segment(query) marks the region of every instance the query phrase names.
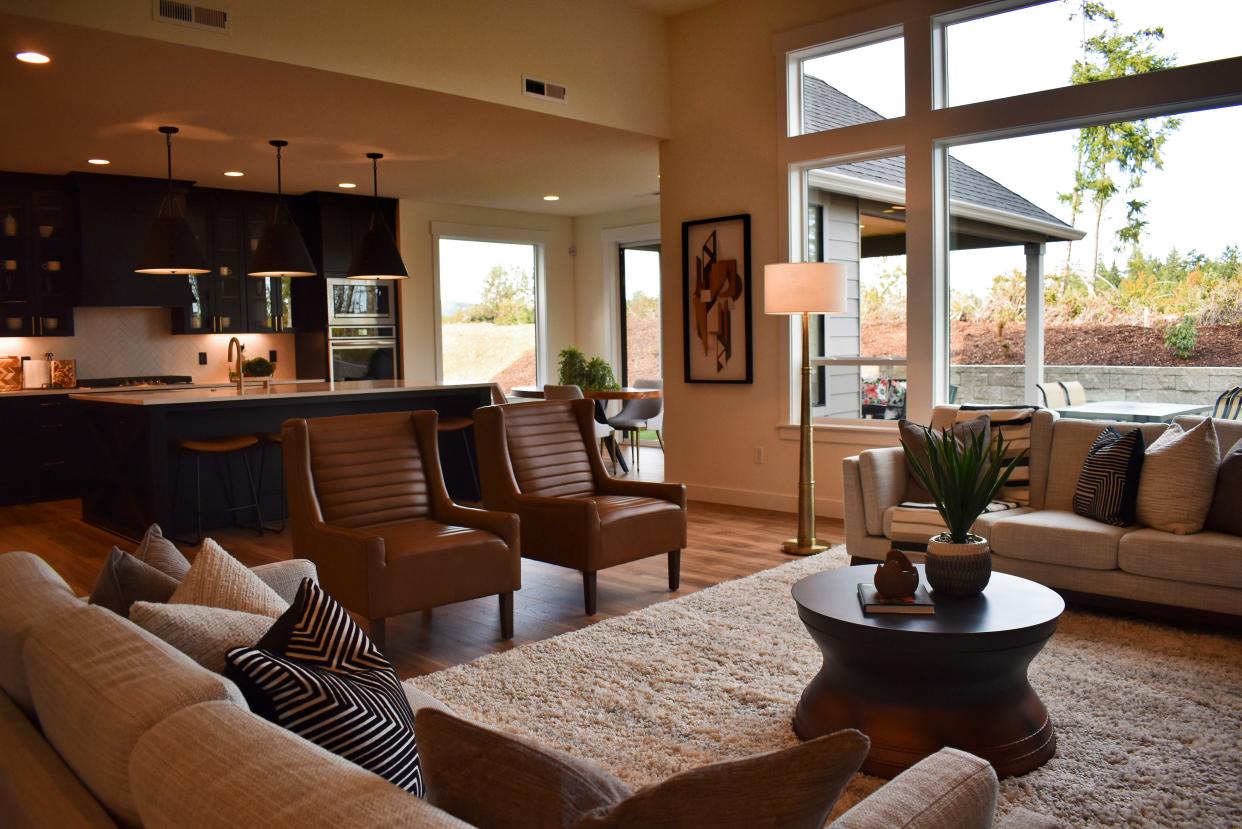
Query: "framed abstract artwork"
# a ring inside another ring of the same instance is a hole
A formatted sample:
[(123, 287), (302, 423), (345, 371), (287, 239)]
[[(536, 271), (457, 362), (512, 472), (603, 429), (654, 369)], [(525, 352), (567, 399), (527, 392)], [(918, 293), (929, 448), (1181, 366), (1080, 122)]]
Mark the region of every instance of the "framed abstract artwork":
[(684, 378), (686, 383), (749, 383), (753, 381), (750, 243), (750, 214), (684, 222), (682, 226), (684, 318), (683, 322)]

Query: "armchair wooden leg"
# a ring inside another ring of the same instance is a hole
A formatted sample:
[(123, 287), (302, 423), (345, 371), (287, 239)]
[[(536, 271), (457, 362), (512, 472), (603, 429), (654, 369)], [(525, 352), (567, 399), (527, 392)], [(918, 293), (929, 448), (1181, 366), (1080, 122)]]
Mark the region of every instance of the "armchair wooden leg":
[(668, 553), (668, 575), (669, 591), (675, 591), (679, 589), (680, 581), (680, 572), (681, 550), (675, 550)]
[(385, 618), (368, 619), (368, 634), (373, 643), (382, 651), (385, 646)]
[(585, 607), (585, 611), (588, 616), (596, 614), (597, 602), (597, 572), (583, 572), (583, 580)]
[(499, 594), (501, 634), (502, 639), (512, 639), (514, 627), (514, 595), (513, 590)]

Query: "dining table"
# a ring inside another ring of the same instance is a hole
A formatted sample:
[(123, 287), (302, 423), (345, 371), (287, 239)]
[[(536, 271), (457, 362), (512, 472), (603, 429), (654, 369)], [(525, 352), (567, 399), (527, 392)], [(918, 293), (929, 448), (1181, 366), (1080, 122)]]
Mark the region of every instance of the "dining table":
[[(658, 388), (644, 388), (625, 386), (613, 389), (582, 390), (583, 397), (596, 401), (595, 412), (597, 421), (603, 423), (607, 422), (603, 408), (606, 402), (615, 400), (649, 399), (662, 397), (662, 390)], [(545, 398), (543, 387), (538, 385), (513, 386), (509, 394), (512, 397), (528, 400)], [(629, 467), (615, 439), (611, 437), (604, 439), (610, 455), (615, 465), (619, 465), (624, 472), (629, 473)]]
[(1211, 408), (1211, 404), (1191, 403), (1171, 403), (1136, 401), (1101, 401), (1060, 408), (1056, 410), (1062, 417), (1097, 420), (1111, 420), (1131, 422), (1171, 422), (1177, 417), (1202, 413)]

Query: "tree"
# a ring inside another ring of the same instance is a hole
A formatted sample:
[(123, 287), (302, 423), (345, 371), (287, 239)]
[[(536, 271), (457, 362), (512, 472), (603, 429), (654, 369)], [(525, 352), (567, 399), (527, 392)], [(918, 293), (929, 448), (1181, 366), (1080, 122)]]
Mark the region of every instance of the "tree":
[[(1070, 207), (1072, 226), (1088, 208), (1094, 210), (1094, 244), (1090, 277), (1086, 283), (1089, 294), (1094, 294), (1098, 282), (1100, 229), (1105, 208), (1119, 194), (1129, 194), (1139, 189), (1146, 171), (1163, 167), (1162, 149), (1169, 136), (1181, 126), (1177, 118), (1154, 118), (1142, 120), (1090, 126), (1079, 130), (1074, 143), (1076, 162), (1072, 189), (1058, 197)], [(1152, 72), (1172, 67), (1176, 62), (1175, 55), (1162, 55), (1156, 49), (1164, 37), (1163, 27), (1145, 28), (1125, 33), (1116, 14), (1102, 3), (1089, 0), (1077, 0), (1076, 10), (1070, 17), (1080, 16), (1083, 24), (1083, 55), (1072, 67), (1069, 80), (1075, 85)], [(1127, 200), (1126, 223), (1118, 232), (1118, 240), (1136, 250), (1147, 221), (1142, 218), (1147, 202), (1133, 198)], [(1065, 274), (1070, 272), (1072, 241), (1067, 247)], [(1088, 36), (1088, 29), (1094, 23), (1100, 28)]]
[(500, 266), (494, 266), (485, 278), (481, 293), (481, 301), (465, 314), (470, 321), (489, 322), (499, 325), (530, 324), (534, 322), (533, 279), (525, 269), (517, 268), (507, 270)]

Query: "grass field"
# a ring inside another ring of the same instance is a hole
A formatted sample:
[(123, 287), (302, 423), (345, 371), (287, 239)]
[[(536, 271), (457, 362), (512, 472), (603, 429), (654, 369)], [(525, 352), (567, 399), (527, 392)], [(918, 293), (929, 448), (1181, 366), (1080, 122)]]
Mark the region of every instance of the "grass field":
[[(443, 325), (443, 378), (445, 383), (500, 382), (507, 389), (513, 385), (534, 383), (535, 326), (531, 324), (498, 326), (490, 323), (453, 323)], [(511, 367), (518, 369), (527, 366), (529, 370), (507, 371)]]

